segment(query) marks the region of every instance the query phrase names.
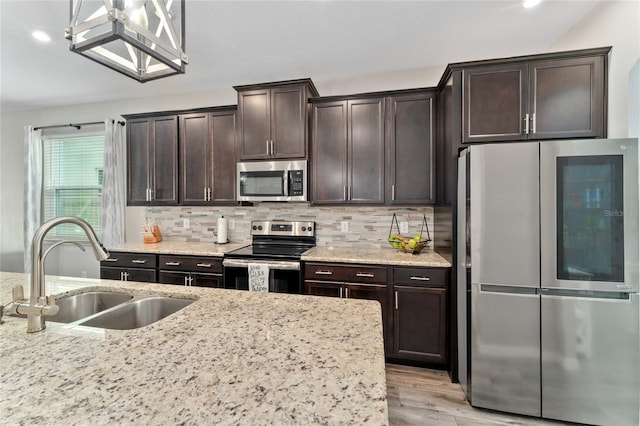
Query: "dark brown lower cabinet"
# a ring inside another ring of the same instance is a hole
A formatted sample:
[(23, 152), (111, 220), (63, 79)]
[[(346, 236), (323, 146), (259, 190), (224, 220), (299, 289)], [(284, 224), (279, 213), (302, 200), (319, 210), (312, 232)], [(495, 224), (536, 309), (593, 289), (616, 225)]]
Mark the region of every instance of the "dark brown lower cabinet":
[(108, 259), (101, 261), (100, 274), (100, 279), (106, 279), (126, 281), (156, 282), (156, 254), (111, 251)]
[(441, 288), (399, 286), (393, 286), (394, 294), (393, 327), (393, 350), (390, 356), (396, 358), (442, 364), (447, 362), (446, 311), (447, 289)]
[(386, 357), (395, 361), (403, 361), (440, 367), (448, 365), (448, 319), (447, 300), (450, 268), (434, 268), (314, 262), (306, 262), (305, 267), (304, 293), (309, 295), (376, 300), (381, 304), (382, 312), (385, 353)]

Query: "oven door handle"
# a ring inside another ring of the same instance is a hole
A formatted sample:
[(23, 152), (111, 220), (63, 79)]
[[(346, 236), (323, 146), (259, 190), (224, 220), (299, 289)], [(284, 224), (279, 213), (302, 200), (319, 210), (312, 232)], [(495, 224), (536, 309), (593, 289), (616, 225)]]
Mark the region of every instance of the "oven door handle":
[(270, 269), (277, 270), (300, 270), (300, 262), (274, 261), (256, 261), (240, 259), (223, 259), (223, 267), (248, 268), (249, 264), (253, 263), (260, 264), (266, 264)]

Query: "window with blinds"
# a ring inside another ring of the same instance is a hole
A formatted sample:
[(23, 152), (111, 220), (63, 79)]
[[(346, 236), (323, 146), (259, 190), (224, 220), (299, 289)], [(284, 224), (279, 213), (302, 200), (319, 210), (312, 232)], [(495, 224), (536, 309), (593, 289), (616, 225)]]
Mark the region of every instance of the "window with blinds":
[[(99, 237), (101, 233), (101, 200), (104, 154), (104, 134), (67, 137), (43, 138), (43, 221), (60, 216), (75, 216), (85, 219), (93, 228)], [(81, 228), (73, 224), (62, 224), (53, 228), (48, 236), (61, 239), (84, 239), (85, 235)]]

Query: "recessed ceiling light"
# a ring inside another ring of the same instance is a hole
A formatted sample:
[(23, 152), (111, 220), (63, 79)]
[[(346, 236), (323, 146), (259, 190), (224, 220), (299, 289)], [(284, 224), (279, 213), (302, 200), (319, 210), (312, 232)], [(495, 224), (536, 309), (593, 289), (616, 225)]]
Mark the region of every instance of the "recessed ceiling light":
[(32, 36), (36, 39), (43, 42), (49, 42), (51, 41), (51, 37), (46, 33), (42, 31), (38, 30), (32, 32)]
[(523, 6), (526, 8), (530, 8), (535, 6), (541, 2), (543, 0), (523, 0)]

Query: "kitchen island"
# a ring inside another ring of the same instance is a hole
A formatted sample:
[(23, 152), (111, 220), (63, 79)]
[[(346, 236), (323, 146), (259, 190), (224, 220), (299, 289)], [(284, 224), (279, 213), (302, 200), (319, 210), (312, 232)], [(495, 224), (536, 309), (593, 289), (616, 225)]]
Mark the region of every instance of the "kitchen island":
[[(46, 276), (47, 294), (63, 295), (99, 289), (136, 294), (153, 294), (198, 300), (181, 310), (149, 326), (131, 330), (109, 330), (48, 322), (44, 332), (27, 334), (25, 319), (5, 316), (0, 327), (0, 411), (3, 423), (78, 424), (362, 424), (383, 425), (388, 423), (382, 326), (379, 304), (367, 300), (342, 299), (117, 281)], [(0, 303), (7, 304), (11, 299), (11, 287), (23, 283), (28, 293), (27, 275), (0, 272)]]

